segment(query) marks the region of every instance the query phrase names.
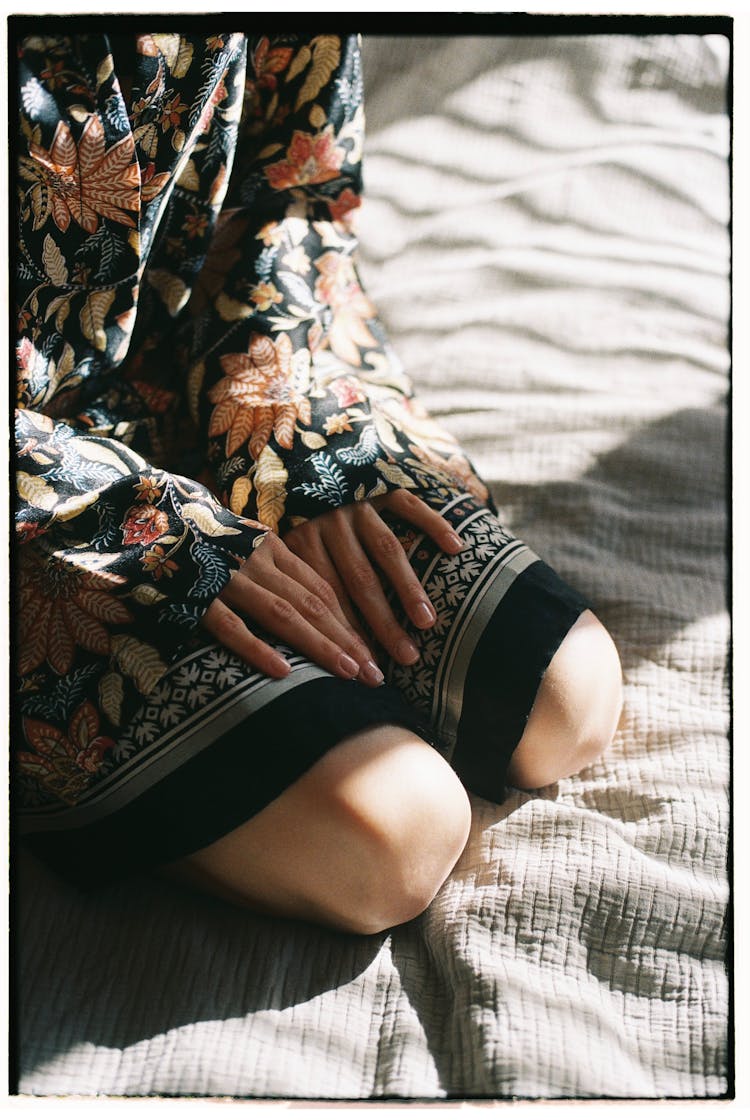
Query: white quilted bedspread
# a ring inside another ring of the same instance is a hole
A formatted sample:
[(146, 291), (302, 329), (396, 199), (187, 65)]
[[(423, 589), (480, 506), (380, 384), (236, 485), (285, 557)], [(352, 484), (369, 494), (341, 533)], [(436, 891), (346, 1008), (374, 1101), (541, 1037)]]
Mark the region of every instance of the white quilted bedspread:
[(725, 397), (727, 392), (728, 240), (726, 42), (718, 37), (594, 37), (365, 40), (368, 98), (367, 201), (362, 213), (363, 274), (425, 403), (453, 429), (488, 480), (509, 526), (591, 598), (622, 652), (626, 700), (622, 726), (606, 758), (580, 775), (534, 794), (513, 793), (502, 807), (474, 799), (475, 821), (465, 854), (426, 915), (387, 935), (359, 938), (266, 919), (144, 879), (86, 901), (22, 855), (16, 945), (20, 1090), (26, 1094), (172, 1094), (302, 1098), (438, 1097), (711, 1097), (727, 1091), (726, 862), (728, 822)]

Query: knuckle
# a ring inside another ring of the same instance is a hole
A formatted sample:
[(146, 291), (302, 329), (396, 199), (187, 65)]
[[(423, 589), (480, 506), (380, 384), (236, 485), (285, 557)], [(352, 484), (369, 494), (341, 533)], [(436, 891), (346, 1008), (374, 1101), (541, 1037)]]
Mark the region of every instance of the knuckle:
[(216, 620), (216, 628), (221, 638), (231, 639), (238, 637), (244, 633), (247, 629), (242, 619), (237, 615), (233, 613), (222, 615), (222, 616)]
[(320, 576), (314, 583), (312, 589), (312, 593), (325, 607), (330, 608), (336, 603), (337, 599), (335, 592), (328, 581)]
[(351, 586), (354, 592), (360, 592), (369, 593), (379, 587), (379, 580), (372, 566), (366, 561), (354, 561), (348, 569), (349, 578)]
[(319, 619), (328, 613), (326, 605), (321, 598), (314, 594), (310, 593), (305, 596), (302, 604), (305, 615), (315, 619)]
[(402, 551), (402, 546), (393, 532), (387, 530), (378, 534), (375, 545), (378, 555), (388, 559), (392, 559), (398, 556)]
[(274, 619), (281, 622), (289, 622), (294, 616), (296, 612), (294, 606), (288, 601), (278, 596), (274, 596), (270, 604), (270, 610)]

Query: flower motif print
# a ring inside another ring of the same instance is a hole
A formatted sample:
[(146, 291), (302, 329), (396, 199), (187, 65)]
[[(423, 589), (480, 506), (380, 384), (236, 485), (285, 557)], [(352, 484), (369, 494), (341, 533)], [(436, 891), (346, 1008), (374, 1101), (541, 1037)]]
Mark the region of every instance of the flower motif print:
[(351, 258), (331, 250), (316, 258), (315, 267), (319, 273), (314, 290), (315, 298), (331, 307), (332, 319), (323, 344), (327, 343), (336, 356), (354, 366), (362, 365), (360, 347), (375, 347), (377, 342), (366, 323), (366, 319), (375, 317), (377, 312), (373, 303), (361, 288)]
[(21, 156), (20, 175), (32, 183), (31, 198), (35, 230), (44, 225), (50, 215), (60, 231), (65, 233), (72, 219), (88, 233), (96, 232), (101, 216), (130, 227), (135, 227), (135, 221), (129, 212), (138, 212), (140, 204), (139, 194), (140, 172), (134, 157), (133, 135), (128, 135), (109, 149), (105, 149), (104, 129), (100, 117), (91, 114), (86, 123), (77, 145), (67, 124), (63, 121), (59, 122), (49, 151), (33, 141), (29, 146), (29, 157)]
[(128, 511), (122, 525), (123, 535), (123, 545), (137, 544), (149, 545), (166, 533), (169, 527), (169, 519), (165, 512), (147, 503), (133, 505)]
[(360, 383), (354, 377), (340, 377), (331, 381), (328, 388), (336, 397), (339, 408), (347, 408), (353, 405), (365, 402), (367, 398)]
[(82, 568), (79, 555), (76, 565), (66, 561), (64, 553), (45, 558), (45, 563), (35, 551), (26, 548), (21, 551), (19, 570), (19, 597), (20, 619), (19, 644), (19, 670), (23, 674), (34, 670), (46, 661), (56, 673), (64, 674), (72, 668), (77, 646), (104, 656), (110, 652), (110, 625), (132, 622), (132, 616), (127, 606), (111, 592), (125, 581), (123, 577), (111, 571)]
[(343, 222), (347, 227), (351, 226), (354, 216), (353, 211), (360, 207), (362, 200), (360, 196), (354, 193), (351, 189), (347, 187), (334, 199), (328, 199), (327, 202), (331, 216), (333, 221)]
[(66, 802), (74, 803), (81, 790), (89, 784), (90, 776), (98, 771), (106, 754), (115, 744), (111, 738), (98, 734), (100, 725), (97, 711), (90, 702), (84, 701), (72, 716), (66, 734), (57, 727), (43, 721), (29, 718), (23, 719), (23, 730), (26, 739), (35, 752), (19, 751), (18, 758), (21, 771), (34, 776)]
[(333, 126), (329, 124), (317, 135), (295, 130), (290, 144), (287, 150), (286, 159), (267, 165), (264, 170), (270, 185), (275, 189), (280, 190), (312, 184), (320, 184), (338, 177), (345, 155), (344, 149), (336, 146), (334, 139)]
[(162, 546), (157, 544), (145, 552), (142, 561), (144, 569), (157, 581), (166, 576), (171, 578), (174, 572), (178, 570), (178, 565), (169, 555)]
[(277, 114), (276, 123), (279, 123), (288, 112), (288, 105), (279, 106), (278, 98), (273, 97), (277, 89), (279, 77), (288, 67), (294, 54), (293, 48), (286, 46), (271, 46), (269, 38), (263, 35), (258, 42), (249, 60), (248, 75), (245, 83), (243, 113), (243, 126), (249, 135), (256, 135), (263, 129), (266, 116), (270, 118)]
[(292, 344), (288, 335), (281, 333), (275, 341), (258, 333), (251, 336), (247, 354), (224, 354), (219, 361), (225, 375), (208, 393), (208, 398), (215, 405), (209, 424), (209, 436), (226, 435), (226, 455), (229, 456), (246, 443), (251, 455), (257, 461), (272, 432), (281, 448), (292, 449), (295, 423), (299, 420), (308, 425), (312, 419), (310, 401), (303, 393), (304, 386), (297, 386), (292, 367)]

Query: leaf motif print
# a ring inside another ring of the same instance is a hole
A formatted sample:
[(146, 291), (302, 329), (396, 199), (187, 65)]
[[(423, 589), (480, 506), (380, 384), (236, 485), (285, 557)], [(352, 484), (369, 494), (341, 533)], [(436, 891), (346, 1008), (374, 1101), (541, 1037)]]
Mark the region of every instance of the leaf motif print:
[(229, 503), (229, 507), (234, 514), (242, 515), (247, 507), (253, 488), (252, 482), (250, 478), (243, 475), (236, 479), (232, 486)]
[(19, 637), (19, 671), (22, 676), (42, 665), (46, 657), (47, 639), (47, 624), (52, 611), (52, 603), (47, 600), (43, 600), (36, 611), (27, 610), (21, 613), (21, 623)]
[(363, 428), (357, 443), (354, 447), (344, 448), (336, 452), (338, 459), (345, 463), (358, 466), (371, 463), (377, 458), (380, 450), (376, 428), (370, 424)]
[(42, 253), (42, 260), (47, 275), (54, 285), (60, 287), (68, 284), (68, 270), (62, 252), (50, 234), (46, 234), (44, 239)]
[[(227, 559), (218, 549), (202, 538), (195, 538), (190, 547), (190, 555), (195, 560), (199, 570), (198, 577), (190, 588), (190, 596), (203, 600), (209, 600), (216, 597), (228, 581), (230, 571)], [(171, 607), (177, 606), (181, 608), (182, 604), (170, 604)]]
[(23, 418), (26, 423), (30, 423), (36, 430), (46, 434), (52, 433), (54, 429), (54, 422), (52, 418), (42, 413), (36, 412), (33, 410), (27, 409), (23, 411)]
[(179, 33), (153, 33), (148, 36), (143, 36), (139, 42), (139, 50), (145, 54), (153, 54), (155, 47), (162, 55), (170, 72), (178, 60), (181, 38)]
[(319, 104), (314, 104), (310, 110), (308, 117), (310, 124), (317, 129), (323, 128), (327, 119), (324, 109)]
[(206, 372), (204, 361), (197, 361), (190, 369), (187, 381), (187, 399), (191, 417), (197, 423), (199, 415), (201, 395)]
[(124, 681), (121, 675), (113, 670), (101, 676), (98, 688), (98, 696), (101, 709), (106, 717), (116, 727), (120, 725), (122, 716), (122, 706), (124, 698)]
[(381, 458), (376, 460), (375, 465), (381, 475), (389, 482), (398, 487), (409, 489), (416, 489), (416, 484), (412, 478), (403, 471), (400, 467), (395, 464), (388, 463)]
[(307, 447), (314, 450), (318, 450), (326, 446), (328, 441), (323, 435), (315, 431), (304, 431), (300, 433), (300, 441)]
[(385, 418), (379, 411), (373, 410), (373, 420), (375, 424), (379, 438), (384, 447), (393, 452), (402, 452), (405, 450), (396, 437), (394, 428), (390, 421)]
[(317, 452), (310, 456), (309, 461), (315, 469), (320, 482), (313, 484), (306, 482), (294, 487), (294, 491), (303, 493), (307, 497), (319, 498), (333, 507), (344, 505), (349, 494), (349, 489), (347, 481), (341, 469), (327, 452)]
[(80, 703), (90, 685), (91, 678), (98, 674), (98, 666), (89, 664), (57, 680), (52, 688), (45, 688), (43, 693), (32, 694), (22, 699), (21, 706), (24, 715), (40, 716), (46, 719), (68, 719), (72, 710)]
[(66, 738), (60, 730), (42, 721), (31, 719), (24, 719), (23, 724), (25, 736), (30, 745), (42, 755), (49, 756), (56, 754), (60, 749), (64, 751)]
[(94, 291), (88, 295), (79, 315), (81, 329), (85, 338), (92, 342), (97, 350), (105, 351), (107, 346), (107, 337), (104, 327), (107, 315), (114, 301), (116, 295), (114, 288), (102, 291)]
[(138, 584), (132, 590), (130, 594), (135, 601), (143, 605), (149, 606), (164, 600), (166, 596), (152, 585), (146, 584)]
[(253, 314), (254, 308), (242, 301), (231, 298), (222, 291), (215, 299), (214, 304), (216, 310), (222, 319), (226, 322), (234, 322), (247, 318)]
[(147, 273), (149, 283), (158, 293), (171, 316), (175, 316), (186, 304), (190, 295), (190, 290), (181, 278), (163, 269), (150, 269)]
[(59, 504), (55, 510), (55, 515), (58, 522), (64, 522), (72, 519), (78, 516), (97, 501), (100, 493), (96, 490), (89, 491), (73, 495)]
[(279, 445), (286, 450), (291, 450), (293, 444), (295, 428), (298, 413), (297, 406), (290, 404), (278, 406), (274, 427), (274, 434)]
[(126, 476), (132, 474), (132, 469), (115, 450), (110, 441), (99, 441), (91, 437), (74, 437), (67, 441), (66, 447), (82, 459), (99, 463), (113, 468), (121, 475)]
[(65, 606), (52, 614), (47, 637), (47, 660), (54, 669), (61, 674), (67, 673), (72, 666), (75, 649), (75, 645), (65, 612)]
[(66, 294), (54, 298), (50, 303), (45, 314), (45, 321), (55, 315), (55, 326), (59, 333), (62, 333), (64, 323), (70, 311), (71, 294)]
[(285, 510), (287, 491), (288, 473), (282, 461), (269, 445), (266, 445), (258, 458), (254, 478), (254, 482), (257, 494), (258, 519), (276, 532)]
[(114, 267), (125, 252), (126, 244), (120, 236), (107, 226), (102, 224), (95, 234), (91, 235), (87, 240), (79, 255), (93, 260), (97, 267), (92, 277), (94, 282), (103, 284), (112, 279)]
[(75, 745), (82, 749), (97, 735), (99, 728), (99, 719), (95, 709), (91, 703), (86, 700), (77, 710), (70, 721), (69, 734)]
[(187, 73), (192, 62), (194, 50), (193, 44), (184, 39), (181, 39), (177, 57), (172, 68), (172, 73), (174, 77), (179, 78), (184, 77)]
[(254, 411), (254, 420), (255, 428), (248, 446), (251, 455), (257, 462), (267, 444), (274, 427), (274, 411), (273, 406), (259, 406)]
[(114, 70), (114, 61), (111, 53), (106, 55), (104, 59), (98, 64), (96, 72), (96, 85), (98, 89), (106, 82)]
[(340, 61), (340, 41), (338, 36), (321, 35), (312, 40), (312, 65), (298, 94), (295, 106), (295, 112), (307, 101), (313, 100), (327, 83)]
[(310, 288), (304, 279), (292, 272), (281, 270), (276, 274), (291, 297), (300, 307), (309, 312), (319, 309), (321, 305), (316, 302)]
[(17, 471), (17, 489), (21, 498), (31, 506), (47, 511), (51, 511), (59, 501), (59, 495), (45, 480), (22, 471)]
[(151, 693), (167, 670), (167, 666), (161, 658), (156, 648), (130, 635), (119, 634), (112, 637), (112, 651), (115, 662), (125, 675), (133, 679), (140, 693), (146, 696)]
[(78, 595), (78, 601), (83, 609), (94, 617), (110, 624), (122, 624), (132, 621), (132, 616), (123, 602), (103, 591), (91, 588), (83, 588)]
[[(99, 654), (107, 654), (110, 649), (110, 636), (108, 630), (98, 622), (96, 618), (78, 605), (74, 600), (62, 603), (62, 612), (71, 631), (76, 637), (78, 643), (86, 649)], [(67, 672), (71, 665), (55, 665), (48, 652), (48, 661), (60, 672)], [(132, 618), (128, 611), (128, 619)]]
[(226, 447), (227, 455), (231, 455), (245, 443), (253, 432), (255, 425), (256, 409), (248, 409), (239, 404), (235, 404), (235, 413), (226, 440)]
[[(230, 399), (220, 400), (213, 410), (209, 422), (208, 433), (209, 437), (220, 435), (230, 430), (240, 404), (235, 399), (229, 398)], [(226, 455), (232, 454), (228, 449), (228, 440)]]
[(241, 535), (240, 529), (223, 524), (216, 518), (208, 507), (199, 503), (184, 503), (181, 508), (183, 518), (196, 526), (202, 532), (209, 536)]
[(286, 76), (288, 81), (293, 81), (308, 65), (312, 57), (312, 53), (309, 46), (304, 44), (295, 56), (290, 65)]

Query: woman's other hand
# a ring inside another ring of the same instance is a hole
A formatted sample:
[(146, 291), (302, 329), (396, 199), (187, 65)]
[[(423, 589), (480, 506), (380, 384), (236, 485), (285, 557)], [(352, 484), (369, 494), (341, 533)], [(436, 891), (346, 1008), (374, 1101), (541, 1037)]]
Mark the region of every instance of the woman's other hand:
[(269, 532), (209, 607), (201, 623), (211, 635), (254, 668), (274, 678), (284, 677), (291, 671), (288, 661), (252, 631), (253, 622), (334, 675), (376, 686), (383, 682), (383, 677), (362, 637), (345, 617), (336, 594), (324, 577), (291, 551), (279, 537)]
[(418, 659), (418, 650), (396, 619), (389, 605), (376, 569), (380, 570), (396, 592), (409, 618), (420, 629), (430, 628), (436, 620), (435, 612), (414, 572), (398, 539), (379, 514), (386, 509), (430, 536), (444, 551), (455, 555), (465, 546), (447, 520), (411, 492), (400, 489), (370, 501), (362, 501), (327, 512), (285, 533), (284, 541), (292, 552), (312, 569), (333, 589), (339, 605), (350, 625), (356, 629), (358, 624), (353, 605), (357, 607), (374, 636), (386, 652), (401, 664), (412, 664)]

